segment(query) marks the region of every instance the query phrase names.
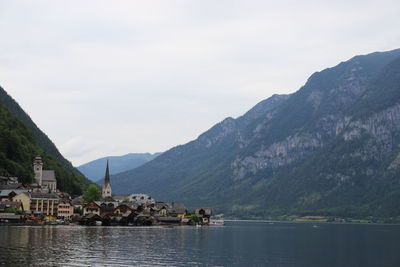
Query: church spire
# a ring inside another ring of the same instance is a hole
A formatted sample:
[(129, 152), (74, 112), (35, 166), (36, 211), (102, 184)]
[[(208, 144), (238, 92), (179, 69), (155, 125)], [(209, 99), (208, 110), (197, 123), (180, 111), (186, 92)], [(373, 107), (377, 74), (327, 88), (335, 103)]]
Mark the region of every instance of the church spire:
[(106, 170), (105, 174), (104, 185), (107, 186), (105, 185), (110, 184), (109, 168), (109, 161), (107, 160)]
[(103, 187), (102, 189), (102, 193), (103, 199), (110, 198), (111, 198), (112, 194), (112, 191), (110, 182), (109, 167), (109, 163), (107, 159), (106, 171), (105, 174)]

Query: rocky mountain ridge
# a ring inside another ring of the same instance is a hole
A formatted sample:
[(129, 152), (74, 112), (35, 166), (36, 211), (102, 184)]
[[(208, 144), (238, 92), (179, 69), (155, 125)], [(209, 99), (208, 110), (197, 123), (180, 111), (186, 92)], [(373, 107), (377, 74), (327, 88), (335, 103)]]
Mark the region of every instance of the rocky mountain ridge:
[(293, 94), (284, 96), (276, 95), (260, 103), (244, 115), (236, 119), (228, 118), (187, 144), (173, 148), (154, 160), (134, 170), (112, 177), (116, 190), (122, 192), (134, 189), (152, 194), (156, 198), (170, 199), (194, 205), (209, 205), (226, 214), (254, 217), (300, 213), (311, 214), (326, 214), (346, 216), (394, 216), (399, 210), (393, 203), (400, 200), (399, 170), (396, 165), (399, 161), (400, 91), (400, 49), (355, 57), (334, 67), (313, 74), (302, 88)]

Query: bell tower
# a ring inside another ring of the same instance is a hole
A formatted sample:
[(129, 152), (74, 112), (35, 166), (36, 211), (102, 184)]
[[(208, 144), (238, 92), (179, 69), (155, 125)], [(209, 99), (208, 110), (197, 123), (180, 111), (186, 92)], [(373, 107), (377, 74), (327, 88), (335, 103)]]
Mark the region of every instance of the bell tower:
[(109, 164), (107, 159), (106, 171), (105, 175), (104, 182), (102, 189), (102, 195), (103, 199), (112, 196), (112, 191), (110, 181), (109, 168)]
[(38, 157), (35, 157), (33, 164), (35, 177), (35, 181), (38, 185), (42, 185), (43, 169), (43, 162), (41, 157), (40, 156), (36, 156)]

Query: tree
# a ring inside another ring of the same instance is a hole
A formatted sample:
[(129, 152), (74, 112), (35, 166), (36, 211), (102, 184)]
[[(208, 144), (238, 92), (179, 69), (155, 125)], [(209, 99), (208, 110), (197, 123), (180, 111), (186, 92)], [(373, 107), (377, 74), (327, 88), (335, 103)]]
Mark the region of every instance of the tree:
[(86, 203), (88, 203), (92, 201), (96, 201), (101, 199), (101, 192), (98, 186), (94, 184), (92, 184), (88, 186), (84, 192), (83, 196), (85, 204)]

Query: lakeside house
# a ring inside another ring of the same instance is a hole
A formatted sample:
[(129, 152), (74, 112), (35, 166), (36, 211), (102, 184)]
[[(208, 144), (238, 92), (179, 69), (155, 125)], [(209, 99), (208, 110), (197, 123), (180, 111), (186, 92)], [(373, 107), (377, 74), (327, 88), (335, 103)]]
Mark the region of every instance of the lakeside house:
[(83, 210), (84, 204), (84, 200), (82, 196), (78, 196), (80, 197), (77, 197), (71, 200), (71, 204), (73, 205), (74, 209), (81, 210)]
[(91, 201), (86, 205), (84, 206), (83, 211), (83, 215), (93, 214), (100, 215), (100, 211), (101, 207), (95, 201)]
[(57, 217), (58, 206), (60, 199), (55, 193), (31, 192), (25, 192), (15, 196), (13, 199), (15, 201), (21, 202), (24, 210), (27, 211), (34, 211), (53, 218)]
[(120, 217), (127, 217), (134, 212), (139, 210), (139, 206), (133, 203), (121, 203), (115, 208), (114, 212), (115, 216)]
[(116, 208), (119, 204), (119, 202), (111, 201), (97, 201), (99, 202), (95, 202), (100, 206), (100, 215), (103, 216), (114, 216), (114, 212)]
[(71, 202), (65, 199), (61, 199), (59, 203), (58, 202), (57, 217), (60, 218), (64, 219), (71, 218), (73, 215), (74, 211), (74, 207), (71, 203)]
[(184, 218), (187, 213), (187, 210), (184, 204), (180, 203), (170, 203), (169, 205), (168, 203), (168, 207), (167, 211), (169, 216), (175, 217)]
[(197, 217), (201, 218), (202, 222), (202, 223), (207, 224), (211, 223), (210, 222), (210, 218), (212, 214), (212, 212), (211, 208), (200, 208), (195, 210), (195, 213)]
[(0, 191), (0, 202), (5, 201), (12, 201), (12, 200), (15, 196), (25, 192), (29, 192), (29, 189), (5, 189)]

